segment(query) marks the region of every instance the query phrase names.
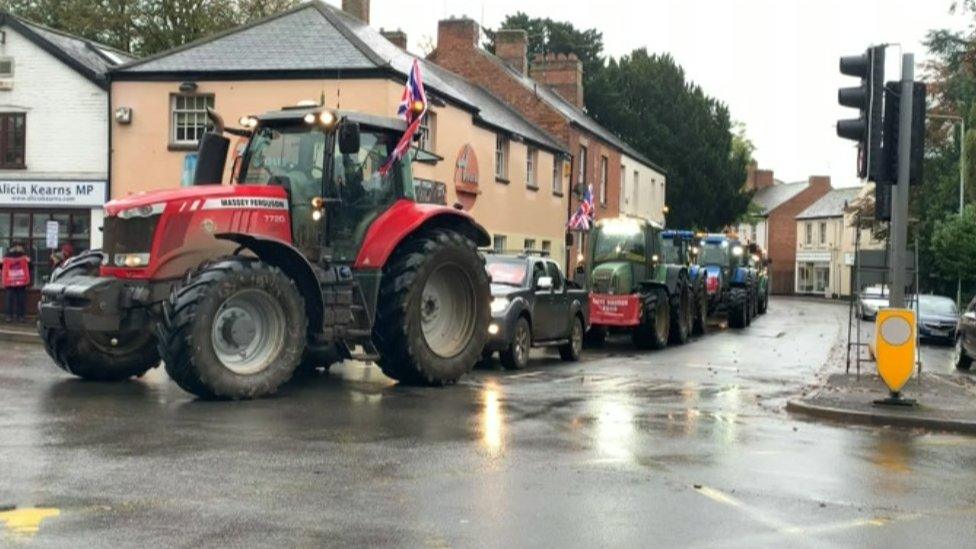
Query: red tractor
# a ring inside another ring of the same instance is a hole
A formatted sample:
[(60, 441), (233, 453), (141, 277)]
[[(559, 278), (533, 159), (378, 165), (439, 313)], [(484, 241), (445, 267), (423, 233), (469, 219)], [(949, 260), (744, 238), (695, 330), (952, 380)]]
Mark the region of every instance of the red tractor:
[[(42, 291), (39, 329), (48, 353), (62, 369), (85, 379), (120, 380), (141, 375), (163, 361), (170, 377), (185, 390), (205, 398), (254, 398), (273, 393), (301, 367), (323, 366), (332, 352), (376, 361), (386, 375), (403, 383), (433, 385), (453, 383), (472, 368), (484, 349), (490, 316), (489, 282), (478, 246), (489, 245), (489, 234), (466, 213), (455, 208), (415, 203), (410, 161), (395, 162), (389, 170), (380, 169), (406, 129), (402, 121), (308, 106), (285, 109), (241, 120), (245, 129), (225, 129), (218, 115), (211, 113), (215, 128), (202, 139), (192, 188), (148, 193), (109, 202), (106, 207), (103, 250), (78, 256), (56, 271)], [(232, 185), (221, 185), (230, 140), (224, 133), (247, 137), (247, 145), (234, 164)]]

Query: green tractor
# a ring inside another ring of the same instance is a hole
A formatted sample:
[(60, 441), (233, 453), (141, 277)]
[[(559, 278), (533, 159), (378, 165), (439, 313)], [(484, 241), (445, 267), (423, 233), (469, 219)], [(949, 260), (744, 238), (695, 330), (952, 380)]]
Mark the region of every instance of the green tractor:
[(590, 342), (598, 344), (604, 341), (609, 330), (630, 331), (635, 345), (645, 349), (663, 349), (668, 343), (684, 344), (693, 333), (695, 317), (693, 306), (692, 282), (686, 265), (667, 262), (662, 245), (662, 227), (652, 222), (627, 217), (597, 221), (589, 239), (586, 263), (588, 285), (590, 290), (589, 303), (591, 327), (587, 337)]

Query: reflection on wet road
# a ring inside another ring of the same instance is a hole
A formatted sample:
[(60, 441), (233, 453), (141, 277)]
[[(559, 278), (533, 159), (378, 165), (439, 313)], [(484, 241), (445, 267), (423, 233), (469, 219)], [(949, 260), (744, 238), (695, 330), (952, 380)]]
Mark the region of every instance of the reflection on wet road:
[[(479, 370), (455, 387), (436, 389), (398, 388), (371, 365), (348, 363), (291, 385), (274, 399), (237, 403), (199, 402), (183, 393), (158, 370), (131, 384), (105, 385), (75, 381), (57, 371), (37, 347), (11, 345), (0, 356), (0, 532), (0, 544), (27, 535), (35, 545), (98, 546), (232, 544), (375, 545), (697, 546), (970, 545), (976, 530), (976, 438), (883, 429), (849, 428), (798, 420), (782, 411), (786, 398), (803, 390), (827, 359), (838, 361), (845, 308), (815, 301), (774, 300), (769, 313), (744, 331), (717, 330), (707, 337), (661, 353), (641, 353), (617, 339), (573, 365), (541, 352), (526, 371)], [(948, 370), (946, 349), (926, 350), (927, 367)]]

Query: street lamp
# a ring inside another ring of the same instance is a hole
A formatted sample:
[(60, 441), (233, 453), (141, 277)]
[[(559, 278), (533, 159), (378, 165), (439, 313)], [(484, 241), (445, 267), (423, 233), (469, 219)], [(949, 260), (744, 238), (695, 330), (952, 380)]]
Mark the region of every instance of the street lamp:
[[(962, 216), (964, 211), (965, 178), (966, 156), (966, 121), (963, 117), (951, 115), (933, 114), (928, 114), (927, 117), (931, 119), (937, 119), (954, 121), (959, 123), (961, 127), (960, 142), (960, 170), (959, 193), (959, 215)], [(961, 276), (957, 281), (957, 306), (962, 307), (962, 297)]]

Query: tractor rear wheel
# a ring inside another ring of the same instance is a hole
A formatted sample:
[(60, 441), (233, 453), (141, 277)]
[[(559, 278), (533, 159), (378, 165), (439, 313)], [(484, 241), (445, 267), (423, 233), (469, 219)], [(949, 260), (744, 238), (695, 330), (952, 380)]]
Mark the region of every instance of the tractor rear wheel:
[(669, 342), (678, 345), (682, 345), (687, 342), (691, 334), (693, 319), (692, 297), (687, 280), (681, 279), (678, 285), (676, 294), (670, 297), (670, 315)]
[(661, 350), (667, 346), (670, 337), (671, 317), (669, 302), (666, 292), (657, 288), (645, 305), (644, 313), (640, 324), (632, 331), (632, 337), (636, 346), (643, 349)]
[(730, 328), (739, 329), (747, 327), (749, 320), (749, 304), (748, 306), (749, 293), (745, 288), (739, 287), (735, 287), (730, 290), (730, 302), (728, 308), (728, 324)]
[(454, 383), (473, 368), (485, 346), (490, 315), (489, 282), (484, 260), (473, 241), (456, 231), (434, 228), (400, 245), (384, 268), (373, 335), (380, 357), (377, 363), (387, 376), (406, 384), (439, 385)]
[[(46, 351), (60, 368), (83, 379), (95, 381), (121, 381), (132, 377), (141, 376), (150, 369), (158, 366), (161, 361), (156, 349), (156, 340), (151, 330), (140, 330), (129, 332), (108, 334), (81, 330), (74, 331), (61, 328), (50, 328), (39, 326), (39, 332)], [(97, 276), (104, 255), (97, 251), (90, 251), (70, 259), (51, 274), (50, 282), (62, 282), (79, 276)]]
[(695, 311), (692, 334), (696, 336), (703, 336), (707, 331), (708, 305), (708, 298), (707, 291), (705, 287), (705, 281), (703, 275), (699, 277), (699, 282), (696, 286), (695, 297)]
[(307, 332), (307, 320), (304, 301), (294, 282), (277, 268), (254, 259), (231, 257), (207, 265), (192, 273), (184, 285), (174, 292), (164, 309), (163, 321), (159, 323), (160, 350), (168, 374), (181, 388), (202, 398), (241, 399), (262, 397), (273, 393), (293, 376), (305, 352)]

